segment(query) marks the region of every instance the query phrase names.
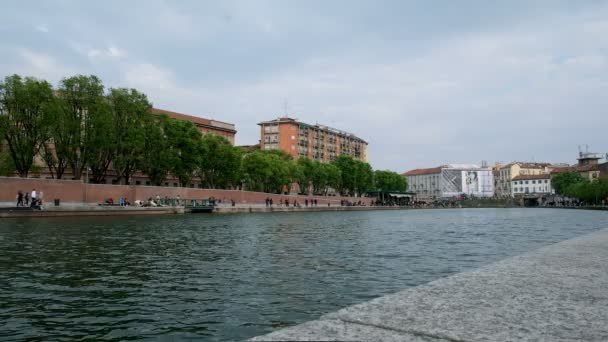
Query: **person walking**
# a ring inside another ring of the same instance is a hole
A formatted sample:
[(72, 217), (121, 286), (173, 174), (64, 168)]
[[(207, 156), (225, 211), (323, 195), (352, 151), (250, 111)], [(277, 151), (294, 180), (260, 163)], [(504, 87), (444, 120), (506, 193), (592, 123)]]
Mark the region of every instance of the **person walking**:
[(30, 198), (29, 197), (29, 193), (27, 192), (25, 192), (24, 199), (24, 206), (27, 206), (25, 207), (29, 206), (29, 202)]
[(31, 203), (31, 205), (32, 207), (36, 205), (37, 199), (37, 193), (35, 188), (34, 188), (31, 193), (31, 199), (30, 197)]
[(23, 202), (24, 198), (23, 193), (20, 189), (17, 194), (17, 207), (19, 207), (23, 206)]

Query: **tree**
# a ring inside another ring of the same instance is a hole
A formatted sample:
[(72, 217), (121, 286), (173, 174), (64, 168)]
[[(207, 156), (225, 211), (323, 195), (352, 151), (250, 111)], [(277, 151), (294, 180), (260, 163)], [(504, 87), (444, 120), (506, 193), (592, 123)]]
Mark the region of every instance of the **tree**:
[(21, 177), (26, 177), (33, 166), (34, 158), (39, 152), (42, 145), (48, 138), (48, 118), (46, 113), (53, 96), (52, 88), (48, 82), (29, 77), (23, 78), (17, 75), (13, 75), (5, 78), (0, 84), (0, 129), (7, 144), (15, 168)]
[(327, 164), (323, 164), (324, 174), (326, 178), (325, 187), (323, 191), (324, 194), (327, 195), (329, 188), (338, 189), (341, 183), (341, 172), (339, 168), (335, 165), (331, 163)]
[(297, 160), (297, 164), (300, 170), (299, 176), (298, 183), (300, 187), (300, 192), (304, 194), (308, 194), (311, 186), (315, 177), (315, 173), (319, 171), (315, 169), (317, 165), (310, 159), (306, 157), (301, 157)]
[(349, 156), (341, 155), (336, 158), (332, 163), (334, 165), (340, 170), (341, 178), (338, 190), (343, 195), (361, 195), (371, 189), (373, 182), (373, 171), (371, 167), (368, 163), (356, 160)]
[(373, 183), (373, 171), (371, 167), (368, 163), (356, 160), (355, 163), (356, 168), (355, 179), (355, 186), (354, 188), (355, 194), (360, 196), (368, 191), (372, 189)]
[(344, 155), (339, 155), (332, 163), (340, 170), (341, 178), (339, 185), (338, 190), (340, 194), (345, 195), (353, 193), (356, 186), (356, 167), (355, 160), (348, 156)]
[(56, 139), (55, 144), (57, 154), (66, 159), (72, 170), (74, 179), (80, 179), (89, 161), (89, 149), (97, 147), (92, 144), (98, 144), (101, 136), (94, 136), (94, 128), (99, 127), (104, 127), (104, 119), (98, 116), (105, 117), (108, 113), (107, 102), (104, 96), (104, 87), (100, 79), (95, 76), (78, 75), (62, 80), (58, 89), (61, 111), (59, 115), (64, 122), (61, 127), (64, 131), (60, 133), (66, 139)]
[(166, 115), (150, 116), (146, 117), (143, 124), (144, 130), (144, 146), (143, 148), (140, 167), (142, 172), (150, 178), (151, 183), (158, 186), (162, 185), (171, 169), (176, 157), (172, 151), (170, 142), (166, 132), (170, 124), (170, 120)]
[(379, 191), (406, 191), (407, 187), (407, 182), (406, 178), (395, 172), (390, 171), (386, 170), (376, 170), (374, 173), (374, 188)]
[(551, 183), (556, 192), (561, 195), (566, 195), (567, 189), (572, 185), (583, 181), (583, 178), (576, 172), (571, 171), (569, 172), (565, 172), (559, 173), (551, 178)]
[(145, 129), (144, 125), (146, 117), (150, 115), (150, 110), (151, 106), (145, 94), (143, 94), (134, 89), (119, 88), (117, 89), (111, 89), (108, 98), (112, 116), (113, 129), (113, 133), (115, 137), (115, 145), (114, 156), (112, 161), (113, 167), (121, 184), (129, 184), (131, 176), (141, 165), (145, 140)]
[(68, 122), (66, 120), (61, 105), (60, 100), (54, 96), (47, 110), (48, 119), (48, 123), (47, 127), (50, 138), (42, 145), (41, 156), (45, 163), (52, 178), (61, 179), (68, 166), (67, 151), (63, 149), (71, 145), (75, 138), (71, 132), (66, 126)]
[(84, 162), (90, 168), (92, 181), (95, 183), (105, 183), (108, 169), (115, 155), (115, 149), (117, 137), (117, 133), (114, 126), (113, 117), (108, 103), (105, 101), (98, 105), (94, 115), (87, 119), (88, 130), (85, 142), (87, 151), (87, 157)]
[(178, 178), (181, 186), (187, 186), (191, 181), (194, 172), (199, 164), (201, 133), (191, 122), (178, 120), (168, 120), (165, 133), (166, 134), (171, 152), (175, 156), (171, 168), (171, 174)]
[(256, 191), (265, 191), (267, 188), (268, 179), (272, 176), (272, 172), (267, 154), (262, 151), (253, 151), (255, 152), (248, 153), (244, 155), (242, 163), (242, 171), (245, 182), (247, 186), (247, 190)]
[(203, 185), (207, 188), (225, 188), (234, 187), (238, 184), (240, 172), (242, 153), (240, 149), (232, 146), (226, 138), (215, 134), (206, 134), (202, 136), (201, 145), (201, 151), (198, 168), (198, 173)]

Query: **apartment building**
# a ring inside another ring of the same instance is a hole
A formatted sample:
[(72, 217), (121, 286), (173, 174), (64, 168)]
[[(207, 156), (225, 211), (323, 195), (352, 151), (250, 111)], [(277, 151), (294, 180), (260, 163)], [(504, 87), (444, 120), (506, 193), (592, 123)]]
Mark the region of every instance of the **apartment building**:
[(350, 156), (354, 159), (362, 161), (367, 161), (367, 147), (368, 143), (364, 140), (350, 133), (326, 126), (317, 124), (311, 125), (289, 117), (284, 117), (273, 120), (262, 122), (258, 124), (261, 128), (260, 135), (260, 149), (265, 150), (281, 150), (293, 156), (294, 158), (305, 157), (323, 162), (328, 162), (334, 160), (337, 156), (344, 155)]

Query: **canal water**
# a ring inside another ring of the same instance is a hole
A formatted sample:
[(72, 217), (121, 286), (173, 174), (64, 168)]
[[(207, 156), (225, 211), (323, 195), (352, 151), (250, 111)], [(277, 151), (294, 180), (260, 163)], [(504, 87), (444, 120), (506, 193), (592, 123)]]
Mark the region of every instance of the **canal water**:
[(227, 341), (240, 340), (317, 318), (324, 313), (430, 281), (603, 228), (608, 227), (608, 212), (548, 209), (448, 209), (430, 210), (175, 216), (20, 219), (0, 219), (0, 340), (57, 340), (80, 339), (105, 340), (148, 339), (159, 340), (206, 340)]

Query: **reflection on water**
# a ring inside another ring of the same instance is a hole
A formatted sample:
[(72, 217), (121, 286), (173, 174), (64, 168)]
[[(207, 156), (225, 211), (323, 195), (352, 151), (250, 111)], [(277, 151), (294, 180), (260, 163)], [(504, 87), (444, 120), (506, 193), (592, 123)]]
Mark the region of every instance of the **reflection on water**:
[(608, 216), (606, 212), (546, 209), (456, 209), (452, 210), (429, 210), (229, 215), (203, 215), (148, 217), (20, 219), (0, 221), (0, 339), (33, 339), (48, 340), (71, 339), (119, 340), (143, 338), (217, 340), (239, 340), (316, 318), (325, 313), (491, 262), (605, 227)]

